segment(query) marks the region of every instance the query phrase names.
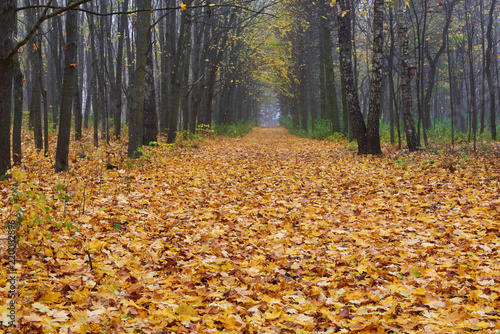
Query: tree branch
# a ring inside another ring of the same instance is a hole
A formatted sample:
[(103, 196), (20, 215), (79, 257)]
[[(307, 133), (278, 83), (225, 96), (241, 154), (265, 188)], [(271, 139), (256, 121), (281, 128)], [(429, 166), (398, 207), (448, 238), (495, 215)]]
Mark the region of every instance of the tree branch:
[(19, 49), (27, 43), (36, 32), (44, 21), (51, 18), (59, 15), (67, 11), (75, 8), (84, 3), (91, 1), (92, 0), (82, 0), (75, 2), (68, 6), (64, 7), (59, 10), (47, 15), (47, 11), (51, 8), (50, 5), (53, 0), (49, 0), (42, 14), (36, 23), (23, 40), (16, 44), (9, 54), (5, 58), (1, 60), (2, 63), (8, 61), (17, 53)]

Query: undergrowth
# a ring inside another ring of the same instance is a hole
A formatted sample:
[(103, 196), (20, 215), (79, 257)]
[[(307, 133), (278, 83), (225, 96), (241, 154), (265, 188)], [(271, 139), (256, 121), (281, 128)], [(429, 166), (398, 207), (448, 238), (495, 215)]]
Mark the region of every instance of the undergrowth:
[(251, 132), (253, 127), (257, 124), (253, 121), (240, 121), (236, 123), (217, 125), (213, 127), (214, 134), (219, 136), (234, 137), (242, 137)]
[[(451, 145), (451, 121), (447, 119), (436, 121), (431, 129), (426, 132), (428, 139), (428, 146), (424, 147), (424, 142), (423, 135), (421, 135), (421, 150), (437, 153), (437, 152), (464, 151), (472, 150), (473, 141), (472, 137), (467, 133), (461, 132), (455, 129), (454, 134), (454, 146)], [(339, 142), (343, 143), (346, 148), (351, 151), (357, 150), (357, 146), (355, 142), (349, 142), (348, 138), (342, 133), (333, 133), (330, 120), (317, 119), (313, 122), (309, 118), (307, 131), (301, 128), (294, 127), (293, 122), (290, 116), (279, 118), (280, 125), (287, 129), (292, 134), (299, 137)], [(477, 150), (485, 154), (500, 154), (500, 152), (491, 145), (492, 143), (491, 133), (486, 131), (481, 134), (478, 130), (476, 142)], [(382, 145), (398, 147), (398, 140), (397, 129), (394, 130), (395, 141), (394, 145), (390, 143), (390, 124), (386, 122), (380, 122), (380, 136)], [(405, 138), (403, 126), (401, 124), (402, 145), (405, 146)]]

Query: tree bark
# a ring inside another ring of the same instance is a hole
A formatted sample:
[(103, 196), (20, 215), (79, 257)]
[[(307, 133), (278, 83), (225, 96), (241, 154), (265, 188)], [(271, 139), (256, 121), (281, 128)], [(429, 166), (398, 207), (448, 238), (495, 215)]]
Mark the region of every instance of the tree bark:
[[(472, 14), (466, 13), (467, 39), (467, 46), (469, 73), (470, 97), (470, 109), (471, 123), (470, 121), (473, 138), (473, 148), (475, 152), (476, 150), (477, 121), (476, 98), (475, 76), (474, 74), (474, 47), (473, 43), (474, 35), (474, 24), (471, 23), (472, 19)], [(468, 12), (467, 0), (465, 3), (466, 12)]]
[(326, 66), (325, 61), (325, 48), (327, 35), (326, 32), (329, 34), (328, 20), (326, 16), (321, 16), (320, 18), (321, 24), (319, 34), (320, 41), (319, 44), (319, 77), (320, 99), (320, 119), (328, 119), (327, 105), (326, 76), (325, 70)]
[(11, 167), (10, 144), (10, 134), (11, 122), (10, 118), (11, 112), (13, 69), (12, 59), (5, 59), (11, 52), (13, 41), (13, 34), (16, 16), (15, 10), (17, 1), (12, 0), (8, 1), (2, 1), (0, 4), (0, 177), (3, 177)]
[(184, 10), (181, 14), (180, 32), (175, 60), (175, 71), (172, 82), (173, 92), (173, 100), (170, 117), (169, 128), (167, 136), (167, 143), (171, 143), (175, 142), (177, 133), (179, 113), (179, 108), (182, 90), (183, 73), (188, 63), (189, 59), (187, 55), (189, 46), (190, 36), (190, 21), (187, 10)]
[(143, 144), (148, 145), (153, 142), (157, 142), (158, 128), (158, 121), (156, 111), (156, 104), (154, 80), (153, 46), (152, 30), (150, 28), (147, 39), (148, 43), (146, 64), (145, 83), (144, 106), (143, 135)]
[(411, 108), (411, 80), (408, 69), (408, 61), (409, 57), (408, 52), (408, 33), (406, 9), (405, 1), (399, 0), (398, 3), (399, 8), (397, 17), (398, 23), (398, 37), (400, 56), (400, 85), (402, 93), (403, 111), (404, 127), (406, 135), (407, 145), (410, 152), (415, 152), (418, 148), (414, 121)]
[(72, 10), (67, 12), (66, 21), (67, 49), (66, 47), (65, 64), (63, 82), (63, 88), (60, 107), (60, 117), (55, 166), (55, 171), (57, 172), (66, 171), (69, 167), (68, 163), (69, 145), (70, 141), (72, 101), (76, 87), (77, 79), (76, 75), (77, 73), (76, 65), (77, 61), (77, 12)]
[[(83, 117), (82, 110), (82, 99), (81, 88), (79, 87), (78, 80), (75, 80), (74, 96), (73, 101), (73, 108), (75, 119), (75, 140), (79, 141), (80, 140), (82, 139), (82, 121)], [(81, 62), (79, 66), (83, 66), (83, 62), (82, 64)]]
[(352, 60), (351, 23), (351, 13), (353, 9), (352, 0), (345, 0), (337, 2), (338, 8), (338, 24), (339, 44), (340, 58), (344, 81), (346, 95), (349, 109), (350, 119), (356, 140), (358, 144), (358, 154), (365, 154), (369, 153), (368, 150), (366, 132), (366, 126), (360, 108), (359, 101), (355, 84)]
[(88, 14), (87, 17), (89, 24), (89, 32), (91, 48), (92, 68), (91, 90), (92, 100), (93, 126), (93, 143), (94, 147), (98, 147), (99, 143), (99, 136), (98, 132), (99, 126), (99, 115), (98, 86), (97, 88), (98, 82), (97, 78), (98, 66), (98, 57), (96, 52), (95, 37), (94, 19), (92, 15)]
[(203, 91), (202, 86), (203, 80), (202, 75), (204, 72), (204, 60), (201, 48), (203, 41), (204, 30), (209, 28), (207, 26), (198, 23), (194, 23), (193, 36), (192, 44), (193, 42), (192, 61), (192, 79), (194, 87), (192, 87), (191, 98), (191, 114), (189, 118), (189, 132), (193, 135), (196, 131), (196, 124), (202, 99), (202, 93)]
[(22, 139), (21, 135), (22, 127), (22, 119), (23, 115), (22, 111), (23, 103), (23, 83), (24, 77), (20, 67), (19, 59), (19, 55), (17, 52), (12, 59), (13, 63), (14, 77), (14, 83), (13, 87), (14, 91), (14, 119), (13, 124), (12, 147), (12, 152), (14, 165), (20, 164), (22, 160)]
[[(125, 27), (127, 23), (127, 19), (125, 15), (122, 15), (119, 19), (119, 24), (118, 33), (119, 35), (116, 60), (116, 71), (115, 86), (112, 93), (112, 110), (114, 121), (114, 135), (116, 139), (120, 138), (121, 134), (121, 123), (122, 101), (122, 88), (123, 62), (124, 40), (124, 33)], [(122, 11), (125, 12), (128, 10), (128, 1), (124, 1)]]
[[(29, 61), (30, 59), (32, 85), (31, 98), (29, 104), (30, 113), (32, 117), (34, 134), (35, 146), (39, 151), (43, 149), (43, 137), (41, 100), (42, 78), (42, 68), (41, 45), (41, 35), (35, 34), (29, 43)], [(35, 9), (29, 9), (27, 15), (29, 26), (34, 26), (36, 22), (35, 14), (36, 14)], [(29, 3), (31, 5), (36, 5), (36, 1), (30, 2)]]
[(137, 29), (136, 48), (136, 67), (134, 75), (133, 82), (131, 89), (131, 97), (129, 129), (128, 158), (139, 158), (138, 149), (142, 146), (143, 132), (143, 120), (144, 102), (146, 67), (147, 55), (148, 39), (147, 39), (151, 24), (150, 21), (151, 0), (137, 0), (137, 9), (142, 11), (137, 14), (137, 21), (136, 25)]
[(371, 87), (370, 94), (368, 119), (367, 132), (367, 137), (370, 154), (382, 154), (380, 143), (379, 125), (381, 96), (382, 67), (383, 45), (383, 28), (384, 6), (384, 0), (375, 0), (374, 4), (373, 31), (373, 48), (372, 71)]
[(486, 37), (487, 37), (486, 64), (485, 66), (488, 85), (489, 93), (490, 105), (490, 125), (491, 135), (493, 140), (497, 140), (496, 125), (495, 93), (494, 81), (492, 77), (491, 69), (492, 65), (491, 63), (494, 56), (493, 51), (493, 32), (492, 34), (493, 26), (493, 18), (495, 7), (497, 0), (491, 0), (491, 4), (489, 12), (489, 18)]
[(333, 66), (332, 47), (332, 43), (331, 39), (330, 32), (327, 25), (325, 30), (325, 26), (323, 27), (325, 36), (325, 77), (326, 83), (327, 105), (327, 113), (332, 122), (332, 131), (335, 133), (341, 131), (340, 124), (337, 99), (334, 68)]

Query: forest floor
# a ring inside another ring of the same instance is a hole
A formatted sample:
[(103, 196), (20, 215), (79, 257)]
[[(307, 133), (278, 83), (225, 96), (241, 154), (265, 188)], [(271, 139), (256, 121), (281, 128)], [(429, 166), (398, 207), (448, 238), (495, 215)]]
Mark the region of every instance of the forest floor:
[[(94, 150), (89, 141), (71, 146), (71, 171), (54, 175), (52, 161), (28, 147), (25, 151), (25, 162), (14, 170), (14, 178), (0, 184), (1, 221), (21, 220), (15, 270), (17, 275), (16, 322), (21, 333), (314, 333), (429, 333), (500, 332), (500, 156), (459, 152), (452, 154), (412, 153), (385, 148), (383, 156), (356, 156), (341, 144), (294, 137), (282, 128), (256, 128), (244, 138), (207, 140), (146, 148), (141, 158), (132, 162), (124, 158), (125, 144), (119, 142)], [(8, 263), (0, 268), (0, 321), (8, 325)], [(0, 252), (7, 253), (7, 231), (2, 230)]]

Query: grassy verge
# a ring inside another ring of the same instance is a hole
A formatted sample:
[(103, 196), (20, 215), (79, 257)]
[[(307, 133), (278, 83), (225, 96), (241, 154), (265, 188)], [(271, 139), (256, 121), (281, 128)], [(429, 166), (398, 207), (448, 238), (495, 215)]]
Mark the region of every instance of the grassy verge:
[(219, 136), (234, 137), (242, 137), (251, 132), (253, 127), (256, 126), (255, 121), (241, 121), (231, 124), (226, 124), (218, 125), (213, 128), (214, 134)]
[[(465, 133), (455, 130), (453, 135), (455, 146), (451, 148), (451, 141), (452, 137), (451, 130), (451, 121), (446, 119), (438, 121), (434, 123), (432, 129), (427, 131), (428, 143), (428, 147), (423, 147), (420, 149), (437, 152), (442, 151), (457, 150), (461, 151), (471, 149), (473, 142), (468, 133)], [(314, 139), (341, 142), (345, 145), (348, 150), (355, 151), (357, 148), (355, 142), (349, 142), (343, 134), (339, 133), (333, 133), (330, 120), (315, 120), (313, 124), (309, 118), (308, 123), (308, 130), (294, 127), (293, 122), (291, 117), (281, 117), (279, 121), (282, 126), (295, 136)], [(480, 134), (478, 129), (477, 136), (477, 150), (486, 153), (492, 153), (493, 142), (490, 133), (486, 131)], [(381, 121), (380, 126), (380, 135), (382, 144), (393, 146), (390, 142), (390, 124)], [(397, 130), (395, 128), (395, 142), (394, 146), (398, 146)], [(401, 131), (403, 143), (403, 148), (405, 145), (404, 131), (401, 126)], [(423, 135), (421, 141), (424, 146)]]

